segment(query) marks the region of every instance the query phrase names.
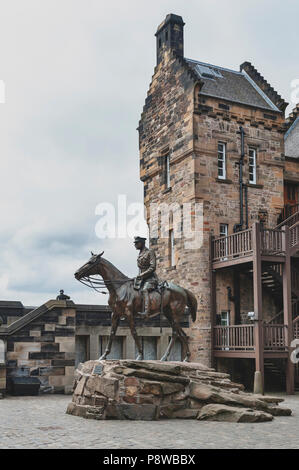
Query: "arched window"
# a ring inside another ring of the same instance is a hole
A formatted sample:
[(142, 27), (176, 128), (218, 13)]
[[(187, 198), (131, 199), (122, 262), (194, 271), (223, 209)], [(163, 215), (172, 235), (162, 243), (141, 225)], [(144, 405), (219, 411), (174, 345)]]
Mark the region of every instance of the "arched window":
[(6, 349), (5, 344), (3, 340), (0, 340), (0, 364), (4, 364), (5, 362), (5, 351)]

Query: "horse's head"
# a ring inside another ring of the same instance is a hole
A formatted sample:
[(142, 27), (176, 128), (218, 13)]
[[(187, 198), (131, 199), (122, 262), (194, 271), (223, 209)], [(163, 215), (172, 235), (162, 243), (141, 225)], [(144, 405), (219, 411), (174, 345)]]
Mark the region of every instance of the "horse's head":
[(104, 250), (102, 253), (98, 254), (93, 254), (91, 251), (91, 258), (89, 259), (87, 263), (86, 263), (76, 271), (74, 275), (77, 280), (79, 280), (85, 277), (92, 275), (98, 274), (98, 266), (101, 260), (101, 258), (104, 253)]

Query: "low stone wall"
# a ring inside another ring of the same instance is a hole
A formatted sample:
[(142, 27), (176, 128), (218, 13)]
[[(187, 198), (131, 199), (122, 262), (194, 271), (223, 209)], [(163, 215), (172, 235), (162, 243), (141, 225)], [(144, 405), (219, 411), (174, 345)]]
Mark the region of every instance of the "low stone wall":
[(7, 391), (11, 392), (11, 378), (17, 376), (31, 376), (38, 377), (41, 383), (41, 392), (67, 393), (71, 393), (73, 385), (75, 366), (75, 316), (76, 312), (72, 301), (67, 304), (63, 301), (50, 301), (41, 308), (43, 312), (30, 322), (26, 322), (26, 317), (23, 317), (24, 325), (15, 331), (7, 335), (6, 339), (7, 343), (6, 361), (7, 383)]
[(106, 419), (155, 420), (165, 418), (175, 418), (240, 422), (259, 422), (272, 420), (273, 416), (282, 415), (289, 416), (292, 410), (277, 406), (283, 399), (271, 397), (259, 396), (245, 393), (243, 385), (231, 382), (228, 374), (217, 372), (198, 363), (146, 361), (112, 360), (110, 361), (89, 361), (80, 365), (76, 372), (76, 377), (72, 402), (68, 406), (66, 413), (87, 418)]

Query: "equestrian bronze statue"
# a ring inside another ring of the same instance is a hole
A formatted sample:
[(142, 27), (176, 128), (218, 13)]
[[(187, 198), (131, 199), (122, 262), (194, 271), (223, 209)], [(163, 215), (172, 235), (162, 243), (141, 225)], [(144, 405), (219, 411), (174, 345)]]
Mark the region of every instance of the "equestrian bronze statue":
[(75, 272), (75, 278), (84, 284), (98, 291), (102, 287), (106, 287), (109, 293), (108, 303), (112, 311), (110, 335), (106, 349), (100, 360), (104, 360), (109, 354), (121, 318), (126, 318), (128, 323), (138, 351), (137, 360), (143, 360), (143, 353), (141, 343), (136, 331), (135, 322), (135, 317), (150, 318), (163, 313), (167, 319), (172, 329), (172, 338), (161, 360), (167, 361), (177, 337), (180, 341), (184, 352), (185, 361), (189, 361), (190, 353), (187, 336), (180, 325), (186, 308), (191, 316), (193, 323), (196, 319), (197, 301), (195, 297), (190, 291), (171, 282), (159, 282), (156, 272), (156, 259), (154, 251), (145, 247), (145, 238), (135, 237), (135, 247), (140, 251), (137, 262), (140, 271), (136, 278), (131, 279), (126, 276), (107, 260), (102, 257), (103, 253), (97, 255), (92, 253), (90, 260)]

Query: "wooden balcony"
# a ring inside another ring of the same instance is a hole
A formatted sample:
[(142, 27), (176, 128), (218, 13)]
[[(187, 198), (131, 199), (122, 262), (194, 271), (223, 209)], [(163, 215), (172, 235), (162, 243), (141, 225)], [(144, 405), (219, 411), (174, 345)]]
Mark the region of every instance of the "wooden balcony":
[[(225, 237), (212, 238), (212, 258), (213, 268), (219, 268), (252, 261), (254, 251), (257, 244), (256, 236), (259, 236), (258, 245), (260, 248), (260, 254), (263, 261), (284, 262), (284, 258), (286, 253), (286, 249), (290, 250), (291, 255), (299, 249), (299, 222), (296, 222), (292, 227), (280, 229), (261, 229), (255, 233), (252, 229), (241, 231)], [(289, 240), (286, 244), (286, 230), (288, 230), (288, 238)]]
[[(214, 353), (215, 357), (255, 357), (256, 341), (255, 324), (244, 325), (222, 326), (214, 326)], [(287, 326), (282, 324), (263, 324), (263, 332), (264, 356), (286, 357), (288, 353), (288, 349), (286, 339), (287, 337), (286, 332)], [(298, 335), (299, 333), (299, 325), (298, 327)]]

